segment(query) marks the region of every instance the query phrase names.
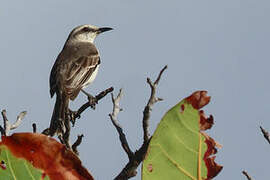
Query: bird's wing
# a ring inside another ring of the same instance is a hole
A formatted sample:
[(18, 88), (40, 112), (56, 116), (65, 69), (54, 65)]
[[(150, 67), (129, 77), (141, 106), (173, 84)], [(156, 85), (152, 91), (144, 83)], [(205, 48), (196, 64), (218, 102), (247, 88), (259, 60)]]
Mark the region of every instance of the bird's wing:
[(64, 85), (68, 96), (70, 96), (70, 99), (74, 100), (77, 96), (80, 90), (87, 85), (93, 80), (92, 76), (96, 76), (95, 71), (97, 70), (98, 66), (100, 63), (100, 58), (98, 54), (92, 54), (94, 55), (86, 56), (82, 56), (78, 58), (71, 60), (67, 65), (68, 67), (66, 72), (65, 70), (65, 73), (64, 78), (65, 76)]
[(56, 84), (57, 78), (56, 80), (59, 64), (60, 60), (59, 60), (60, 58), (58, 57), (54, 64), (50, 73), (50, 77), (49, 81), (50, 87), (50, 93), (51, 97), (53, 97), (56, 91), (57, 87), (57, 82)]
[(50, 91), (51, 97), (58, 91), (60, 93), (64, 92), (68, 96), (74, 99), (78, 94), (81, 89), (88, 84), (93, 80), (97, 70), (100, 63), (100, 58), (97, 50), (93, 43), (77, 43), (74, 45), (65, 45), (63, 49), (57, 58), (55, 62), (51, 71), (50, 78)]

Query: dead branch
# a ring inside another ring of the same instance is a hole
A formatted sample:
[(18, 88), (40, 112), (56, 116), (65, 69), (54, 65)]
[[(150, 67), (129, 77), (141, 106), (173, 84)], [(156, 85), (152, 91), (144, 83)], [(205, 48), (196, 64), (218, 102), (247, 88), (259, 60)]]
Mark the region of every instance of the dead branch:
[(17, 117), (17, 119), (15, 123), (14, 124), (10, 124), (7, 117), (6, 112), (6, 110), (2, 110), (1, 114), (2, 114), (4, 125), (4, 129), (1, 125), (0, 130), (2, 135), (7, 136), (8, 136), (8, 135), (10, 131), (11, 130), (16, 129), (21, 123), (27, 112), (25, 111), (21, 112)]
[[(60, 132), (58, 132), (58, 138), (62, 144), (64, 144), (67, 148), (73, 150), (74, 148), (76, 154), (78, 154), (77, 147), (80, 143), (79, 142), (81, 141), (82, 137), (78, 138), (76, 142), (71, 146), (69, 141), (70, 137), (70, 130), (71, 132), (70, 121), (74, 127), (76, 119), (79, 119), (81, 115), (87, 108), (91, 107), (93, 108), (98, 102), (100, 100), (106, 96), (109, 93), (113, 91), (113, 87), (111, 87), (101, 92), (97, 95), (95, 96), (93, 101), (88, 100), (86, 103), (85, 103), (76, 111), (67, 110), (66, 115), (67, 119), (64, 122), (57, 124), (58, 128)], [(50, 133), (50, 129), (48, 128), (44, 130), (43, 130), (42, 134), (49, 135)]]
[(22, 120), (25, 116), (27, 112), (25, 111), (21, 112), (17, 117), (17, 119), (15, 123), (10, 126), (10, 130), (12, 130), (16, 128), (21, 124)]
[(253, 180), (248, 174), (246, 171), (242, 171), (242, 173), (246, 176), (248, 180)]
[(260, 126), (261, 132), (262, 132), (264, 137), (268, 142), (270, 145), (270, 137), (269, 132), (265, 130), (262, 126)]
[(130, 159), (134, 156), (134, 154), (131, 150), (129, 146), (125, 135), (120, 125), (117, 121), (117, 117), (118, 113), (122, 110), (120, 107), (120, 100), (123, 95), (123, 92), (121, 88), (119, 92), (119, 93), (115, 99), (112, 92), (112, 94), (111, 94), (113, 105), (113, 110), (111, 114), (109, 114), (111, 121), (115, 127), (119, 135), (119, 137), (122, 147), (125, 151)]
[[(62, 131), (64, 132), (61, 137), (60, 141), (64, 142), (67, 148), (73, 150), (69, 142), (70, 132), (71, 128), (70, 127), (70, 121), (74, 127), (74, 123), (75, 124), (77, 118), (80, 118), (81, 114), (88, 108), (90, 107), (94, 109), (95, 105), (99, 103), (97, 102), (102, 99), (104, 97), (109, 93), (113, 91), (113, 87), (111, 87), (101, 92), (93, 98), (95, 99), (93, 100), (89, 100), (78, 109), (78, 111), (72, 113), (68, 112), (66, 113), (70, 116), (67, 116), (69, 119), (64, 122), (64, 128)], [(77, 150), (78, 145), (81, 143), (77, 144), (79, 142), (78, 140), (74, 143), (76, 143), (74, 147), (75, 147), (75, 151), (74, 152), (75, 154), (79, 154)], [(78, 139), (81, 141), (82, 137)]]
[(35, 123), (32, 124), (33, 132), (34, 133), (38, 132), (37, 131), (37, 127)]
[(77, 149), (77, 147), (81, 144), (82, 140), (82, 138), (85, 136), (82, 134), (80, 135), (79, 136), (78, 134), (77, 139), (72, 146), (72, 150), (75, 154), (79, 155), (79, 153)]
[(101, 92), (97, 95), (95, 96), (96, 102), (92, 101), (88, 101), (81, 106), (77, 111), (74, 112), (76, 113), (71, 113), (70, 121), (72, 122), (73, 126), (74, 126), (76, 119), (79, 119), (81, 115), (84, 111), (90, 107), (92, 107), (96, 104), (94, 103), (98, 103), (98, 101), (105, 97), (108, 93), (112, 92), (114, 89), (115, 88), (111, 87)]
[(160, 72), (157, 78), (154, 83), (152, 82), (150, 78), (147, 78), (147, 82), (149, 85), (151, 89), (151, 94), (147, 104), (145, 108), (144, 107), (143, 116), (143, 126), (144, 138), (144, 142), (147, 142), (149, 139), (150, 135), (148, 131), (149, 122), (150, 114), (152, 110), (153, 105), (157, 102), (162, 100), (161, 98), (157, 98), (156, 95), (156, 89), (162, 75), (165, 70), (167, 69), (167, 64)]
[(4, 127), (4, 131), (5, 131), (4, 135), (7, 136), (10, 130), (10, 126), (6, 115), (6, 110), (4, 110), (1, 112), (3, 119)]
[(120, 100), (122, 96), (122, 90), (120, 90), (120, 91), (116, 98), (114, 98), (112, 93), (113, 110), (111, 114), (109, 114), (111, 120), (119, 135), (119, 137), (122, 147), (125, 151), (129, 158), (129, 161), (119, 174), (115, 177), (115, 180), (126, 180), (137, 175), (137, 169), (140, 164), (144, 159), (151, 139), (148, 128), (149, 126), (149, 120), (152, 108), (155, 103), (162, 100), (161, 98), (157, 98), (156, 95), (156, 89), (161, 77), (167, 66), (165, 66), (160, 72), (157, 78), (154, 83), (149, 79), (151, 78), (147, 78), (147, 83), (150, 85), (151, 89), (151, 94), (148, 102), (145, 108), (144, 107), (143, 120), (143, 124), (144, 140), (142, 145), (134, 154), (133, 152), (130, 148), (127, 141), (126, 137), (120, 125), (117, 121), (117, 116), (121, 109), (119, 105)]

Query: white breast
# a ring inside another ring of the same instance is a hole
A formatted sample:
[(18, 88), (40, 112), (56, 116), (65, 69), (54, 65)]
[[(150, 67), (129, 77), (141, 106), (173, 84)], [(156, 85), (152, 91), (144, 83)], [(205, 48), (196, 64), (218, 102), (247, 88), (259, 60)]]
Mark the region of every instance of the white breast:
[(98, 64), (95, 70), (92, 74), (89, 79), (83, 86), (83, 88), (84, 88), (90, 84), (94, 81), (97, 75), (99, 67), (99, 66)]

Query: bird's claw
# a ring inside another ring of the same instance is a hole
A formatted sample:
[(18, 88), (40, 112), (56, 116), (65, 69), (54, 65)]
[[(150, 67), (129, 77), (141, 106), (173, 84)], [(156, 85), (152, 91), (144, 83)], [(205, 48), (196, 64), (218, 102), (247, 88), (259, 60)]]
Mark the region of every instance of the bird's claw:
[(86, 92), (85, 90), (81, 89), (81, 90), (88, 98), (89, 103), (91, 108), (95, 110), (95, 107), (97, 103), (98, 105), (98, 101), (97, 98)]
[(93, 96), (89, 95), (91, 96), (88, 96), (88, 100), (91, 108), (95, 110), (96, 106), (96, 104), (98, 104), (97, 98)]

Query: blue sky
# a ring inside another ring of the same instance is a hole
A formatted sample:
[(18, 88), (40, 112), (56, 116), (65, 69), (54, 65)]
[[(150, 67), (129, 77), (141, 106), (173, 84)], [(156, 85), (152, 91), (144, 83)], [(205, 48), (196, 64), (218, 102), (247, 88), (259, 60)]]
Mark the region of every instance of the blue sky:
[[(28, 111), (26, 119), (16, 131), (30, 131), (32, 122), (37, 123), (39, 132), (48, 126), (54, 103), (54, 99), (50, 99), (48, 81), (50, 70), (70, 31), (77, 25), (88, 24), (113, 27), (114, 31), (104, 33), (97, 38), (96, 43), (101, 55), (101, 68), (95, 81), (87, 90), (93, 94), (113, 85), (116, 93), (120, 87), (124, 89), (124, 96), (121, 103), (124, 110), (119, 116), (119, 120), (125, 131), (132, 149), (138, 148), (142, 141), (142, 131), (141, 122), (143, 109), (149, 96), (150, 91), (146, 81), (146, 77), (155, 78), (161, 68), (167, 64), (169, 68), (164, 74), (158, 89), (158, 95), (165, 100), (155, 106), (151, 118), (151, 133), (165, 112), (183, 98), (189, 95), (196, 90), (207, 90), (212, 97), (212, 102), (205, 108), (206, 114), (213, 114), (215, 121), (215, 125), (208, 133), (223, 145), (217, 156), (217, 161), (224, 166), (223, 171), (218, 175), (217, 180), (246, 178), (240, 173), (245, 168), (254, 179), (265, 179), (269, 177), (268, 156), (270, 148), (262, 136), (259, 129), (260, 125), (270, 130), (270, 122), (268, 117), (270, 96), (269, 76), (270, 8), (270, 2), (265, 0), (257, 1), (250, 0), (202, 1), (191, 0), (145, 1), (132, 1), (116, 0), (112, 1), (96, 0), (89, 1), (61, 0), (56, 1), (50, 0), (40, 2), (32, 0), (14, 1), (1, 1), (0, 12), (1, 27), (0, 32), (0, 39), (1, 65), (0, 78), (1, 82), (0, 109), (7, 109), (9, 120), (14, 120), (19, 112), (24, 110)], [(111, 179), (120, 172), (128, 160), (120, 145), (117, 134), (109, 119), (108, 115), (112, 108), (111, 100), (109, 96), (100, 102), (95, 111), (89, 109), (78, 122), (72, 132), (74, 141), (77, 134), (83, 133), (85, 137), (83, 143), (79, 148), (80, 153), (83, 163), (92, 173), (96, 179)], [(74, 109), (84, 102), (86, 98), (82, 94), (71, 105)], [(139, 175), (132, 179), (141, 179)]]

